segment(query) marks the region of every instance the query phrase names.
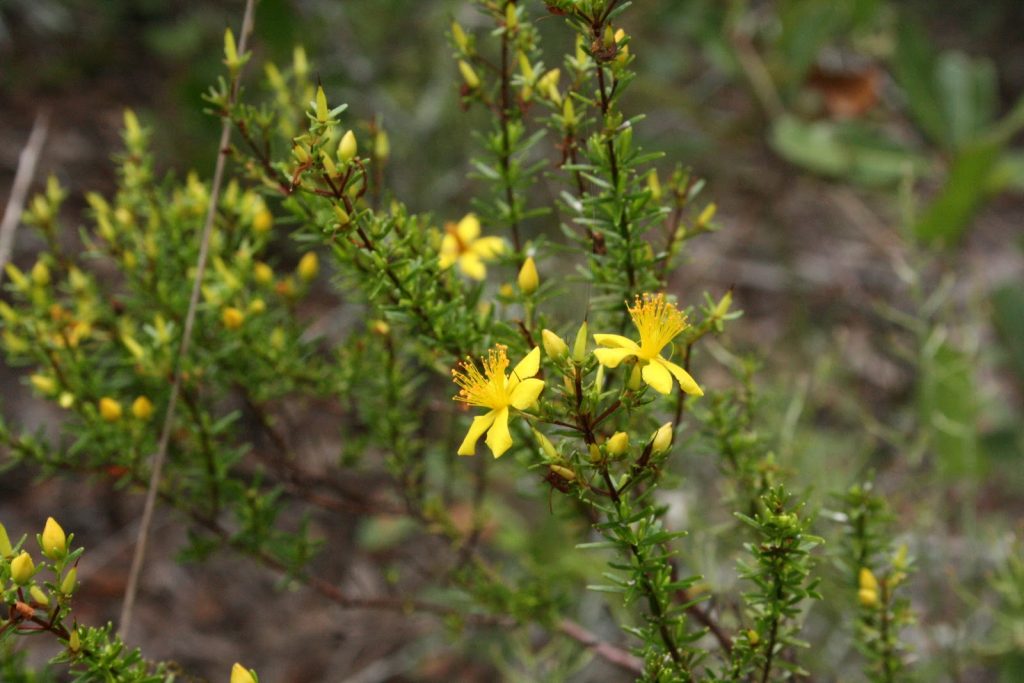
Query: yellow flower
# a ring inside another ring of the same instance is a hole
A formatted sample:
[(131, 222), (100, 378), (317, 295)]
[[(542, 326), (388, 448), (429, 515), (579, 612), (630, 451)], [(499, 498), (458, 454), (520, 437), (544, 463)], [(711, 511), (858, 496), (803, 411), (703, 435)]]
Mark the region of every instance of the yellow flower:
[(441, 270), (446, 269), (457, 263), (462, 273), (475, 280), (483, 280), (486, 275), (484, 261), (491, 260), (504, 250), (504, 242), (498, 237), (480, 237), (480, 223), (475, 214), (469, 213), (457, 223), (448, 223), (440, 248), (439, 263)]
[(256, 683), (256, 679), (249, 670), (245, 669), (241, 664), (235, 663), (231, 669), (230, 683)]
[(45, 524), (41, 537), (41, 547), (43, 554), (53, 560), (57, 560), (63, 557), (67, 551), (67, 540), (65, 532), (56, 520), (52, 517), (48, 517)]
[(686, 370), (662, 357), (661, 352), (673, 339), (687, 327), (686, 317), (671, 303), (666, 301), (663, 294), (646, 294), (642, 297), (637, 297), (633, 306), (628, 309), (640, 336), (639, 344), (623, 336), (611, 334), (595, 334), (594, 339), (599, 346), (608, 347), (595, 350), (594, 354), (602, 365), (611, 368), (617, 367), (625, 358), (636, 357), (640, 366), (643, 380), (661, 394), (671, 393), (674, 376), (685, 393), (702, 396), (704, 392)]
[(99, 401), (98, 406), (100, 415), (106, 422), (117, 422), (122, 417), (122, 407), (118, 401), (109, 397), (102, 397)]
[(238, 309), (234, 307), (227, 307), (223, 309), (221, 317), (223, 325), (231, 330), (236, 330), (240, 328), (244, 321), (244, 314)]
[(319, 271), (319, 265), (317, 253), (311, 251), (304, 254), (299, 263), (297, 268), (297, 272), (300, 278), (305, 281), (311, 281), (316, 278)]
[(23, 551), (12, 560), (10, 567), (12, 581), (17, 585), (22, 586), (28, 583), (35, 572), (35, 567), (31, 557), (27, 552)]
[(514, 368), (510, 376), (506, 376), (505, 371), (509, 364), (506, 347), (498, 344), (481, 362), (483, 373), (471, 359), (461, 363), (460, 368), (452, 371), (453, 381), (461, 388), (454, 400), (489, 409), (486, 414), (475, 417), (465, 438), (458, 450), (458, 455), (474, 455), (477, 441), (487, 431), (486, 443), (496, 458), (500, 457), (513, 443), (508, 427), (509, 409), (524, 410), (534, 405), (544, 387), (544, 380), (533, 378), (539, 370), (540, 350), (536, 347)]
[(149, 420), (153, 413), (154, 407), (151, 401), (145, 396), (138, 396), (133, 402), (131, 408), (132, 413), (135, 418), (142, 421), (146, 421)]

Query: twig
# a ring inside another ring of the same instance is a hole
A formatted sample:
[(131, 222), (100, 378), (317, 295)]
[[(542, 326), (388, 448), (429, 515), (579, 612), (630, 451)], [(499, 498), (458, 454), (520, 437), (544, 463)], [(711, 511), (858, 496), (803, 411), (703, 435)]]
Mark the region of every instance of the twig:
[(37, 115), (25, 146), (19, 155), (16, 173), (0, 226), (0, 281), (2, 281), (4, 269), (10, 259), (16, 230), (24, 208), (25, 202), (38, 161), (40, 154), (48, 133), (49, 113), (41, 110)]
[(558, 630), (562, 633), (575, 640), (592, 651), (606, 661), (614, 665), (633, 673), (639, 674), (643, 673), (643, 661), (620, 648), (602, 640), (597, 636), (579, 624), (569, 619), (563, 619), (558, 625)]
[[(217, 157), (209, 202), (202, 234), (194, 281), (175, 366), (174, 376), (157, 451), (153, 458), (151, 474), (141, 519), (138, 537), (126, 587), (124, 601), (119, 623), (119, 635), (124, 639), (130, 631), (132, 615), (154, 510), (164, 463), (169, 445), (175, 410), (182, 384), (181, 365), (188, 352), (208, 256), (209, 245), (219, 200), (232, 124), (230, 115), (226, 112), (223, 117), (221, 135), (217, 150)], [(253, 27), (254, 0), (247, 0), (238, 45), (239, 54), (245, 55), (247, 42)], [(233, 80), (229, 104), (233, 104), (237, 97), (240, 81), (240, 71)]]

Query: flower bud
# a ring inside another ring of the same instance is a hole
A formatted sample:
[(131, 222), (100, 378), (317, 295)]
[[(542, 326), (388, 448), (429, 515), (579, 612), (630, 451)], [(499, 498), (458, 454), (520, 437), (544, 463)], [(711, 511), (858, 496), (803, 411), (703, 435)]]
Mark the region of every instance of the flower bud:
[(319, 271), (319, 265), (317, 253), (311, 251), (304, 254), (299, 263), (297, 269), (297, 273), (300, 279), (309, 282), (316, 278)]
[(390, 156), (391, 147), (390, 146), (390, 140), (387, 132), (380, 128), (376, 133), (374, 139), (374, 157), (380, 161), (386, 161)]
[(300, 79), (304, 78), (308, 72), (308, 63), (306, 54), (303, 46), (299, 45), (293, 49), (293, 70), (296, 77)]
[(145, 396), (138, 396), (133, 402), (131, 408), (132, 415), (137, 419), (141, 421), (148, 421), (152, 416), (154, 409), (152, 402)]
[(472, 66), (464, 60), (459, 60), (458, 65), (459, 70), (467, 86), (471, 89), (477, 89), (480, 85), (480, 81), (478, 76)]
[(587, 322), (585, 320), (580, 327), (574, 342), (572, 358), (574, 362), (581, 363), (585, 360), (586, 355), (588, 328)]
[(99, 413), (103, 420), (113, 423), (119, 421), (122, 415), (122, 407), (118, 401), (109, 397), (102, 397), (99, 401), (98, 405)]
[(660, 454), (667, 451), (671, 446), (673, 438), (673, 430), (671, 422), (667, 422), (660, 427), (654, 434), (651, 442), (652, 454)]
[(321, 162), (327, 175), (332, 178), (338, 176), (339, 174), (338, 170), (333, 160), (329, 154), (323, 153), (321, 157)]
[(524, 294), (529, 295), (536, 291), (539, 285), (539, 277), (535, 262), (532, 257), (527, 257), (524, 262), (519, 272), (517, 281), (520, 289)]
[(343, 227), (347, 225), (351, 222), (350, 216), (340, 204), (335, 204), (333, 208), (336, 216), (339, 222), (340, 227)]
[(65, 576), (60, 585), (60, 592), (65, 595), (72, 595), (77, 585), (77, 568), (72, 567)]
[(273, 227), (273, 215), (265, 206), (255, 213), (252, 224), (253, 230), (259, 233), (265, 233)]
[(563, 466), (551, 464), (553, 465), (549, 465), (551, 471), (555, 473), (563, 479), (567, 481), (573, 481), (576, 479), (576, 475), (574, 471)]
[(513, 1), (506, 5), (506, 12), (505, 23), (507, 30), (511, 31), (515, 30), (518, 24), (518, 18), (516, 10), (516, 5)]
[(632, 369), (627, 384), (627, 388), (632, 391), (637, 391), (641, 388), (643, 384), (642, 371), (638, 363)]
[(66, 410), (71, 408), (74, 404), (75, 400), (75, 396), (71, 392), (65, 391), (60, 393), (58, 397), (58, 405), (62, 408)]
[(81, 644), (80, 637), (76, 629), (70, 633), (68, 642), (68, 646), (71, 651), (77, 653), (81, 648)]
[(35, 603), (43, 607), (47, 607), (49, 604), (49, 598), (43, 590), (36, 585), (32, 585), (29, 590), (29, 593)]
[(546, 457), (551, 460), (559, 460), (559, 454), (550, 440), (542, 433), (534, 429), (533, 433), (543, 452)]
[(222, 312), (222, 322), (224, 326), (231, 330), (236, 330), (240, 328), (244, 321), (244, 314), (238, 309), (234, 307), (225, 307)]
[(747, 639), (751, 646), (755, 646), (760, 642), (760, 637), (757, 631), (749, 628), (746, 632)]
[(697, 228), (703, 228), (707, 226), (716, 214), (717, 208), (715, 203), (709, 203), (702, 211), (697, 218), (696, 225)]
[(602, 392), (604, 384), (605, 376), (605, 365), (598, 365), (597, 371), (595, 375), (594, 384), (594, 391), (598, 393)]
[(254, 266), (253, 275), (257, 283), (267, 285), (273, 281), (274, 273), (272, 268), (266, 262), (257, 262)]
[(730, 289), (723, 296), (714, 309), (713, 316), (720, 319), (724, 317), (728, 312), (731, 306), (732, 300), (732, 290)]
[(315, 98), (316, 115), (318, 123), (326, 123), (329, 117), (329, 108), (327, 102), (325, 93), (322, 86), (318, 86)]
[(257, 683), (257, 679), (250, 670), (245, 669), (242, 665), (236, 662), (233, 666), (231, 672), (230, 683)]
[(259, 314), (263, 313), (266, 309), (265, 301), (261, 298), (254, 298), (249, 304), (247, 308), (248, 313), (255, 314)]
[(576, 117), (571, 97), (566, 97), (563, 104), (562, 118), (565, 128), (570, 129), (574, 128), (576, 121)]
[(613, 434), (607, 441), (606, 446), (608, 453), (613, 456), (620, 456), (626, 453), (629, 447), (629, 435), (625, 432), (620, 431)]
[(48, 517), (45, 524), (41, 537), (41, 548), (44, 555), (49, 558), (54, 560), (58, 560), (64, 557), (67, 552), (67, 540), (65, 532), (56, 520), (52, 517)]
[(863, 607), (870, 608), (877, 607), (879, 603), (877, 590), (862, 588), (858, 592), (858, 601)]
[(4, 558), (10, 556), (13, 550), (6, 530), (2, 523), (0, 523), (0, 558)]
[(42, 394), (48, 396), (53, 394), (58, 388), (57, 383), (55, 379), (46, 375), (38, 374), (34, 374), (30, 376), (29, 381), (34, 388)]
[(597, 463), (601, 462), (602, 458), (602, 454), (598, 445), (593, 443), (588, 444), (588, 451), (591, 463)]
[(27, 552), (23, 551), (11, 561), (11, 578), (15, 584), (22, 586), (28, 583), (35, 572), (35, 567), (31, 557)]
[(658, 174), (656, 169), (651, 169), (647, 177), (647, 184), (652, 198), (654, 202), (660, 202), (662, 198), (663, 193)]
[(555, 359), (564, 357), (568, 351), (568, 347), (564, 340), (558, 335), (547, 329), (542, 329), (542, 344), (546, 353), (549, 358)]
[(862, 567), (859, 571), (858, 577), (859, 589), (866, 590), (877, 591), (879, 587), (878, 581), (870, 569), (866, 567)]
[(35, 263), (31, 271), (30, 275), (35, 285), (42, 287), (50, 283), (51, 278), (49, 269), (45, 263), (40, 260)]
[(453, 41), (461, 52), (467, 52), (468, 46), (468, 38), (462, 27), (457, 21), (453, 21), (451, 27), (451, 33)]
[(348, 130), (343, 136), (338, 146), (337, 155), (342, 164), (348, 164), (352, 159), (356, 157), (358, 149), (358, 144), (353, 130)]

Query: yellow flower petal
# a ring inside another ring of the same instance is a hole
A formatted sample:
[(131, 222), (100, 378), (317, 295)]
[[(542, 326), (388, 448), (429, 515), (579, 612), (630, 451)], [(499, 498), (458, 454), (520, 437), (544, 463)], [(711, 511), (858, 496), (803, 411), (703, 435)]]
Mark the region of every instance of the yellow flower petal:
[(483, 237), (472, 242), (468, 249), (473, 253), (484, 259), (492, 259), (504, 251), (505, 245), (504, 241), (500, 238), (496, 237)]
[(524, 379), (511, 393), (510, 398), (510, 405), (519, 410), (524, 410), (534, 405), (545, 385), (544, 381), (536, 378)]
[(452, 266), (458, 258), (458, 240), (452, 235), (446, 233), (442, 239), (439, 256), (439, 268), (446, 269)]
[(480, 222), (475, 214), (471, 213), (463, 217), (457, 225), (456, 230), (459, 238), (462, 242), (467, 244), (473, 241), (479, 236), (481, 229)]
[(613, 348), (639, 349), (639, 345), (633, 341), (623, 336), (614, 334), (594, 334), (594, 340), (599, 346), (603, 346)]
[(521, 381), (535, 376), (539, 370), (540, 356), (540, 351), (539, 347), (534, 347), (514, 368), (510, 380), (515, 379)]
[(610, 368), (615, 368), (626, 358), (636, 355), (637, 349), (621, 348), (603, 348), (594, 350), (594, 354), (601, 365)]
[(486, 275), (486, 268), (483, 262), (479, 256), (472, 252), (466, 252), (458, 258), (459, 268), (466, 276), (476, 280), (483, 280)]
[(509, 413), (508, 408), (503, 408), (494, 415), (494, 421), (487, 434), (486, 443), (491, 450), (496, 459), (509, 449), (513, 442), (509, 431), (508, 424)]
[(688, 372), (678, 365), (669, 361), (659, 357), (652, 362), (658, 363), (667, 369), (676, 379), (685, 393), (696, 396), (703, 396), (704, 392)]
[(652, 361), (642, 368), (642, 374), (643, 380), (658, 392), (664, 394), (669, 394), (673, 387), (672, 377), (668, 370), (660, 363)]
[(475, 455), (475, 451), (476, 443), (483, 434), (494, 422), (496, 415), (496, 411), (490, 411), (484, 415), (475, 417), (466, 436), (463, 441), (458, 450), (458, 455), (462, 456)]

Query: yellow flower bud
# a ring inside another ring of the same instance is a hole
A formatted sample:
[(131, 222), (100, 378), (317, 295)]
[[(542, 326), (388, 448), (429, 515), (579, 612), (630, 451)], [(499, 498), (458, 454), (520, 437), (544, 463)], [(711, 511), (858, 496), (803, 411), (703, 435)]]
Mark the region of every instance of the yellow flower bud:
[(49, 604), (49, 598), (43, 590), (36, 585), (32, 585), (29, 590), (29, 593), (35, 603), (43, 607), (47, 607)]
[(273, 226), (273, 216), (269, 209), (263, 207), (254, 214), (252, 225), (253, 230), (259, 233), (267, 233)]
[(652, 437), (651, 445), (652, 453), (656, 455), (665, 452), (670, 448), (673, 438), (673, 430), (671, 422), (667, 422), (658, 429)]
[(42, 287), (50, 283), (51, 278), (49, 269), (43, 261), (37, 261), (34, 265), (31, 271), (31, 277), (34, 283), (39, 286)]
[(100, 415), (105, 421), (113, 423), (119, 421), (122, 415), (122, 407), (118, 401), (109, 397), (102, 397), (99, 401), (98, 406)]
[(613, 434), (607, 441), (606, 446), (608, 453), (613, 456), (619, 456), (625, 454), (629, 447), (629, 435), (625, 432), (620, 431)]
[(329, 154), (325, 153), (321, 157), (321, 162), (328, 176), (335, 177), (339, 175), (337, 167)]
[(751, 646), (756, 646), (759, 642), (760, 638), (757, 631), (749, 628), (746, 632), (747, 638)]
[(41, 548), (44, 555), (49, 558), (54, 560), (58, 560), (65, 556), (67, 552), (67, 540), (65, 532), (56, 520), (52, 517), (48, 517), (45, 524), (41, 537)]
[(337, 151), (337, 155), (342, 164), (346, 164), (350, 162), (356, 157), (358, 149), (358, 144), (353, 130), (348, 130), (343, 136), (339, 143)]
[(478, 76), (472, 66), (464, 60), (459, 60), (458, 65), (459, 70), (467, 86), (471, 89), (477, 89), (480, 85), (480, 81)]
[(249, 313), (254, 314), (259, 314), (263, 313), (266, 309), (266, 304), (262, 298), (254, 298), (249, 304), (247, 309)]
[(572, 358), (575, 363), (582, 363), (586, 357), (588, 326), (585, 320), (580, 327), (574, 342)]
[(77, 653), (81, 648), (81, 644), (80, 637), (76, 629), (70, 634), (68, 644), (69, 649), (73, 652)]
[(514, 296), (515, 292), (513, 286), (509, 283), (503, 283), (499, 288), (499, 295), (506, 298), (510, 298)]
[(381, 161), (385, 161), (389, 158), (391, 150), (389, 136), (383, 129), (377, 131), (374, 140), (374, 154), (375, 158)]
[(511, 31), (515, 30), (518, 24), (518, 19), (516, 9), (516, 5), (513, 1), (506, 5), (506, 13), (505, 22), (507, 30)]
[(29, 282), (23, 272), (12, 263), (8, 263), (5, 267), (5, 270), (10, 280), (16, 289), (20, 291), (24, 291), (28, 289)]
[(148, 421), (151, 417), (154, 411), (154, 406), (148, 397), (144, 396), (139, 396), (132, 402), (131, 411), (134, 417), (141, 421)]
[(283, 349), (287, 340), (286, 334), (283, 328), (279, 327), (275, 327), (271, 332), (269, 339), (271, 347), (277, 350)]
[(306, 54), (303, 46), (299, 45), (294, 48), (293, 53), (293, 71), (297, 78), (301, 79), (305, 77), (308, 72), (308, 63)]
[(58, 404), (61, 408), (66, 409), (71, 408), (74, 404), (75, 400), (75, 396), (71, 392), (65, 391), (59, 395), (58, 400)]
[(375, 333), (382, 336), (387, 336), (390, 332), (390, 326), (386, 321), (382, 320), (373, 320), (370, 325), (371, 330)]
[(563, 466), (551, 464), (553, 465), (549, 465), (551, 471), (557, 474), (563, 479), (567, 481), (573, 481), (576, 479), (576, 475), (574, 471)]
[(558, 335), (547, 329), (542, 329), (542, 344), (547, 355), (553, 359), (564, 357), (568, 351), (568, 347), (564, 340)]
[(336, 216), (339, 222), (339, 226), (343, 227), (349, 224), (351, 220), (350, 216), (342, 206), (336, 203), (333, 208)]
[(257, 283), (265, 285), (270, 283), (273, 281), (274, 275), (273, 269), (265, 262), (257, 262), (254, 266), (253, 275)]
[(702, 211), (699, 215), (696, 223), (696, 227), (701, 228), (706, 227), (716, 214), (717, 208), (715, 203), (709, 203)]
[(236, 70), (241, 66), (237, 50), (235, 39), (230, 28), (226, 28), (224, 38), (224, 64), (232, 71)]
[(862, 567), (859, 571), (858, 578), (859, 588), (863, 590), (868, 590), (877, 591), (879, 587), (878, 581), (870, 569), (866, 567)]
[(58, 388), (57, 383), (55, 379), (46, 375), (38, 374), (34, 374), (30, 376), (29, 380), (32, 386), (43, 395), (52, 395)]
[(322, 86), (318, 86), (315, 97), (317, 121), (320, 123), (326, 123), (329, 115), (329, 108), (327, 102), (325, 93)]
[(258, 683), (252, 672), (246, 669), (240, 664), (236, 662), (232, 667), (230, 679), (230, 683)]
[(77, 568), (72, 567), (65, 576), (60, 585), (60, 592), (65, 595), (72, 595), (77, 585)]
[(730, 289), (723, 296), (716, 306), (713, 313), (714, 317), (719, 318), (723, 318), (728, 312), (731, 306), (732, 300), (732, 290)]
[(527, 257), (524, 262), (519, 272), (517, 281), (520, 289), (524, 294), (529, 295), (536, 291), (539, 285), (539, 277), (535, 262), (532, 257)]
[(605, 377), (605, 366), (599, 365), (596, 373), (593, 386), (595, 392), (600, 393), (603, 389)]
[(544, 455), (551, 460), (559, 460), (559, 454), (550, 440), (542, 433), (534, 429), (533, 433)]
[(870, 608), (877, 607), (879, 603), (878, 598), (878, 594), (876, 590), (865, 588), (861, 588), (858, 592), (858, 601), (863, 607)]
[(571, 97), (567, 97), (564, 102), (562, 116), (564, 125), (568, 130), (574, 127), (576, 123), (576, 117)]
[(653, 201), (660, 202), (662, 198), (663, 193), (658, 174), (656, 169), (651, 169), (647, 176), (647, 180), (648, 188), (651, 194)]
[(304, 254), (299, 263), (297, 269), (297, 273), (300, 278), (305, 281), (311, 281), (316, 278), (319, 271), (319, 265), (317, 253), (312, 251)]
[(231, 330), (236, 330), (240, 328), (244, 321), (244, 314), (238, 309), (234, 307), (227, 307), (223, 309), (221, 317), (223, 325)]
[(627, 388), (632, 391), (637, 391), (641, 388), (643, 384), (642, 371), (639, 364), (633, 366), (627, 384)]
[(461, 52), (466, 52), (468, 47), (468, 38), (462, 27), (457, 21), (453, 21), (451, 27), (451, 33), (453, 41)]
[(35, 566), (31, 557), (27, 552), (23, 551), (11, 561), (11, 578), (17, 585), (22, 586), (27, 584), (31, 579), (35, 571)]
[(0, 523), (0, 558), (5, 558), (11, 555), (13, 551), (13, 549), (6, 530), (2, 523)]

